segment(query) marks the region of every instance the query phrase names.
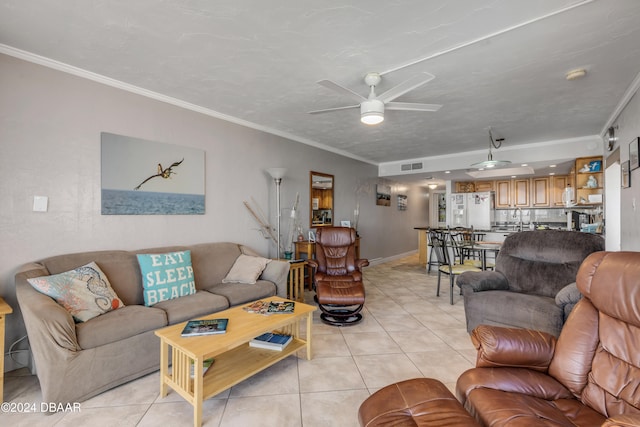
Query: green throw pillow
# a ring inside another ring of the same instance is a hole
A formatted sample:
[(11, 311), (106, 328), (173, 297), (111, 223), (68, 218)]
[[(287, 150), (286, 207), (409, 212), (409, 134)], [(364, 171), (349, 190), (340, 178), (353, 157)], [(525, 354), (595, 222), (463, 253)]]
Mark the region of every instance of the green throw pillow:
[(151, 306), (163, 301), (178, 298), (182, 296), (190, 295), (196, 292), (195, 282), (191, 260), (190, 251), (183, 251), (160, 254), (138, 254), (137, 256), (141, 271), (144, 291), (143, 293), (146, 306)]
[(88, 264), (70, 271), (54, 275), (28, 279), (29, 283), (38, 291), (51, 297), (68, 311), (72, 315), (76, 322), (84, 322), (107, 312), (125, 306), (116, 294), (106, 276), (94, 261)]

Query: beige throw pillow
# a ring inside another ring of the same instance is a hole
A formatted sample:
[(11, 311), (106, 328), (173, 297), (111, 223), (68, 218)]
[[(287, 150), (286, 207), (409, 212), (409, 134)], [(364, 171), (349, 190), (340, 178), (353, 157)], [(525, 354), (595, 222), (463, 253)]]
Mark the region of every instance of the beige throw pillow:
[(271, 260), (269, 259), (241, 254), (236, 260), (230, 271), (222, 281), (224, 283), (234, 283), (255, 284), (258, 278), (266, 266)]

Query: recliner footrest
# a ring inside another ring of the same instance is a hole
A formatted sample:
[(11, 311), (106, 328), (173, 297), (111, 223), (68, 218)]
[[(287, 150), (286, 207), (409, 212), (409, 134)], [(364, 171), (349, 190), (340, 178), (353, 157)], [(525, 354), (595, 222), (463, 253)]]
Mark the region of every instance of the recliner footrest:
[(359, 422), (362, 427), (368, 427), (394, 425), (394, 426), (425, 425), (479, 427), (480, 425), (464, 408), (442, 382), (429, 378), (415, 378), (386, 386), (374, 393), (361, 404), (358, 413)]

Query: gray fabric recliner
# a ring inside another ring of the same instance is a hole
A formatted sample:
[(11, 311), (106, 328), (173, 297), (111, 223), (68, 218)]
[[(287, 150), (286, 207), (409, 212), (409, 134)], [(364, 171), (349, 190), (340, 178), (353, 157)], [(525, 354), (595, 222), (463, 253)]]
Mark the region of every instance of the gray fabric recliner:
[(546, 230), (515, 233), (506, 238), (497, 257), (495, 271), (470, 272), (464, 273), (458, 277), (457, 284), (463, 292), (467, 329), (470, 333), (476, 326), (483, 324), (539, 330), (558, 336), (567, 317), (580, 298), (580, 294), (575, 287), (576, 274), (583, 260), (591, 253), (604, 250), (604, 239), (598, 235), (570, 231)]

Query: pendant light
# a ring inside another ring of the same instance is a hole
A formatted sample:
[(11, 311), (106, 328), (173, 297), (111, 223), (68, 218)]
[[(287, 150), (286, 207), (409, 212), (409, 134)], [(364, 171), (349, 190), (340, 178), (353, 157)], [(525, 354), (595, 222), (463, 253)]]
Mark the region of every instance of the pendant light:
[(492, 153), (492, 147), (496, 149), (500, 148), (504, 138), (500, 138), (495, 141), (493, 137), (491, 128), (489, 126), (489, 133), (490, 141), (488, 159), (485, 161), (475, 163), (470, 166), (477, 169), (483, 169), (500, 168), (511, 164), (511, 161), (501, 160), (493, 160)]

